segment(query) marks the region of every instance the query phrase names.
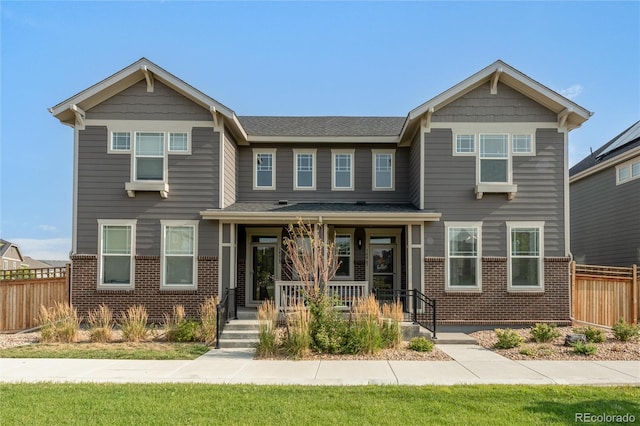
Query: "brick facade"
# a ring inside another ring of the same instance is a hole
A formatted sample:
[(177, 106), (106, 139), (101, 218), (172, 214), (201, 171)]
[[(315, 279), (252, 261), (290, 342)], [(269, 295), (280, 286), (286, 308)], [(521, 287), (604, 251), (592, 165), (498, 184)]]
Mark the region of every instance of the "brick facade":
[(570, 281), (569, 258), (545, 258), (544, 273), (544, 292), (507, 292), (507, 257), (483, 257), (482, 262), (482, 292), (445, 292), (445, 259), (441, 257), (427, 257), (424, 264), (425, 284), (425, 294), (437, 300), (437, 324), (450, 325), (529, 325), (538, 322), (552, 322), (561, 325), (570, 325)]
[(130, 306), (140, 304), (146, 307), (149, 317), (149, 322), (156, 323), (162, 321), (164, 313), (171, 313), (174, 305), (184, 305), (187, 316), (191, 318), (197, 318), (199, 305), (203, 303), (207, 298), (218, 295), (218, 257), (198, 256), (198, 289), (185, 291), (165, 290), (160, 290), (160, 256), (135, 256), (135, 288), (130, 290), (97, 290), (98, 275), (97, 255), (76, 255), (71, 257), (72, 262), (71, 285), (71, 302), (78, 310), (78, 314), (85, 318), (89, 310), (95, 309), (101, 304), (107, 305), (113, 312), (116, 318)]

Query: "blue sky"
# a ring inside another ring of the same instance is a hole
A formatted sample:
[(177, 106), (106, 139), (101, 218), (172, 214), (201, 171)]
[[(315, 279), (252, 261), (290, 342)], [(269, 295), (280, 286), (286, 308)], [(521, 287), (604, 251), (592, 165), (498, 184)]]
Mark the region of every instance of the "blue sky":
[(1, 2), (0, 7), (1, 27), (0, 98), (0, 237), (20, 243), (24, 254), (41, 259), (64, 259), (70, 250), (72, 197), (72, 129), (59, 123), (46, 110), (144, 56), (242, 115), (406, 115), (410, 110), (495, 61), (502, 60), (596, 114), (581, 128), (570, 132), (570, 160), (573, 164), (640, 118), (640, 2), (258, 2)]

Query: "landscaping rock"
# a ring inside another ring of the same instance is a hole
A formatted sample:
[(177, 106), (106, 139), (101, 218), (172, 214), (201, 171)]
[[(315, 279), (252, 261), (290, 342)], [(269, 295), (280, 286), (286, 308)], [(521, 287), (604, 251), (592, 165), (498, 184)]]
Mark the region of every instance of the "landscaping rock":
[(565, 342), (564, 345), (567, 346), (572, 346), (576, 343), (578, 342), (582, 342), (584, 344), (588, 343), (587, 342), (586, 337), (584, 334), (567, 334), (565, 338)]

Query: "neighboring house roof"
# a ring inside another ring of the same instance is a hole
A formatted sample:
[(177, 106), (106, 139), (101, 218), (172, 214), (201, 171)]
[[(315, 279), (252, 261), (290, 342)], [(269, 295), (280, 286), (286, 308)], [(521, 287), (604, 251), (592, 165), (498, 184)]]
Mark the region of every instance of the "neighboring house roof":
[(583, 159), (571, 168), (569, 172), (572, 181), (578, 180), (602, 169), (624, 161), (633, 156), (640, 154), (640, 119), (628, 128)]
[(3, 239), (0, 239), (0, 257), (3, 257), (8, 252), (11, 247), (14, 247), (17, 251), (19, 255), (21, 260), (24, 259), (18, 245), (16, 244)]
[(360, 221), (374, 220), (380, 223), (387, 223), (397, 221), (431, 221), (440, 219), (442, 213), (426, 210), (420, 210), (411, 204), (363, 203), (339, 203), (285, 202), (281, 203), (265, 202), (239, 202), (223, 209), (212, 209), (199, 212), (204, 219), (235, 220), (242, 219), (243, 223), (268, 221), (288, 223), (300, 216), (306, 220), (322, 222), (323, 218), (330, 218), (334, 224), (342, 218), (352, 223), (355, 213)]
[(286, 117), (264, 116), (242, 116), (238, 118), (249, 136), (255, 135), (260, 136), (399, 136), (406, 117), (350, 117), (338, 116), (316, 117)]
[(23, 262), (23, 264), (27, 267), (31, 269), (48, 268), (53, 267), (49, 263), (31, 258), (30, 256), (25, 256)]
[(498, 82), (507, 85), (557, 114), (558, 124), (570, 130), (578, 127), (590, 117), (592, 113), (499, 60), (409, 112), (406, 117), (270, 117), (246, 116), (239, 119), (231, 109), (194, 88), (144, 57), (131, 65), (72, 97), (51, 108), (50, 112), (64, 124), (84, 126), (85, 111), (95, 106), (141, 80), (145, 80), (150, 91), (155, 80), (160, 81), (211, 112), (213, 121), (217, 123), (217, 114), (222, 114), (239, 143), (274, 141), (286, 141), (288, 137), (306, 138), (320, 142), (332, 137), (375, 138), (381, 142), (408, 143), (423, 122), (428, 128), (431, 114), (489, 81), (493, 92), (497, 88)]

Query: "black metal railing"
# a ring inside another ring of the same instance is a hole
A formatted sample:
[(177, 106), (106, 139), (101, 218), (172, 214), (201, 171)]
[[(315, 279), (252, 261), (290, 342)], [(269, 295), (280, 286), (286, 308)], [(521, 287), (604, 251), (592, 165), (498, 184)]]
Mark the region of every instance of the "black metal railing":
[(215, 348), (220, 349), (220, 336), (221, 336), (225, 326), (231, 318), (237, 319), (237, 293), (235, 288), (224, 289), (222, 298), (216, 307), (216, 335)]
[(436, 300), (428, 297), (418, 290), (413, 289), (409, 290), (401, 290), (379, 289), (374, 288), (373, 293), (380, 302), (391, 302), (398, 299), (402, 304), (404, 312), (408, 314), (409, 320), (431, 331), (433, 339), (437, 339), (436, 312)]

